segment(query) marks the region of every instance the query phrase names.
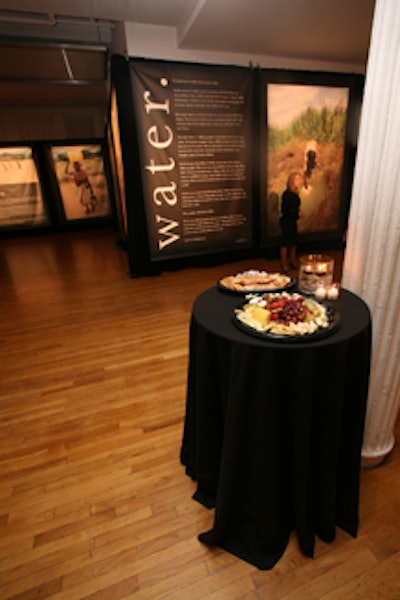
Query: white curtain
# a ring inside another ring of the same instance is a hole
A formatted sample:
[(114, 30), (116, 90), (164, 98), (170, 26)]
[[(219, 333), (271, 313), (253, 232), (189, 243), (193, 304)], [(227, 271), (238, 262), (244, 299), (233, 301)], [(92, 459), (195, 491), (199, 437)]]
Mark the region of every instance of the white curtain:
[(342, 285), (361, 296), (369, 306), (372, 314), (373, 332), (373, 346), (370, 387), (362, 455), (364, 465), (378, 465), (390, 452), (395, 442), (393, 432), (400, 405), (400, 155), (400, 2), (396, 0), (376, 0), (366, 77), (348, 231)]

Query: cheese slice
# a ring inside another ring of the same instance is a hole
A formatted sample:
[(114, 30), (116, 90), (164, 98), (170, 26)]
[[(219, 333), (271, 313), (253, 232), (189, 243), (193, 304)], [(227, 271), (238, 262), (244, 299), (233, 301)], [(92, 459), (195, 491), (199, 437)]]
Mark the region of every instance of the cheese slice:
[(268, 310), (259, 306), (253, 306), (251, 309), (251, 314), (252, 318), (259, 322), (264, 328), (269, 322), (271, 317), (271, 312)]

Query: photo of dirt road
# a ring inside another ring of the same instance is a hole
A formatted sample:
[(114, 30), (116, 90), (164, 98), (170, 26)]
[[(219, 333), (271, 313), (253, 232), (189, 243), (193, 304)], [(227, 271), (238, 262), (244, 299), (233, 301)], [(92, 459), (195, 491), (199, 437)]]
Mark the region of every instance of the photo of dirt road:
[(304, 183), (300, 189), (301, 207), (305, 217), (298, 222), (299, 233), (305, 233), (334, 230), (339, 227), (345, 143), (346, 118), (348, 101), (348, 89), (325, 86), (270, 84), (267, 89), (268, 139), (267, 162), (267, 222), (266, 226), (267, 236), (275, 237), (280, 235), (279, 221), (281, 196), (285, 189), (288, 176), (291, 172), (300, 172)]

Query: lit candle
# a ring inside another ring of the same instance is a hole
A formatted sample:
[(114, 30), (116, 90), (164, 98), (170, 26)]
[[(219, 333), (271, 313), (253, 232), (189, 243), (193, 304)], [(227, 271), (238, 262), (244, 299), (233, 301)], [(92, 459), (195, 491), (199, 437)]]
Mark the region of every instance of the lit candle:
[(327, 293), (327, 297), (330, 299), (337, 299), (339, 294), (339, 291), (337, 285), (334, 284), (328, 289)]
[(317, 266), (317, 275), (325, 275), (327, 271), (327, 267), (326, 263), (318, 263)]
[(326, 296), (326, 291), (324, 287), (320, 285), (320, 286), (317, 287), (315, 291), (315, 297), (319, 300), (321, 300), (325, 298)]

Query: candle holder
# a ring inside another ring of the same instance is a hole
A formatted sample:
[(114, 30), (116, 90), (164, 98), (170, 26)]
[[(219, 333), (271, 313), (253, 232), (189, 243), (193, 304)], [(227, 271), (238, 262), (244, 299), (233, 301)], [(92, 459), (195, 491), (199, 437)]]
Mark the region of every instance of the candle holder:
[(311, 254), (300, 257), (299, 264), (299, 268), (298, 287), (301, 292), (307, 294), (314, 294), (317, 288), (323, 288), (327, 289), (331, 287), (333, 282), (334, 260), (332, 257), (320, 254)]

